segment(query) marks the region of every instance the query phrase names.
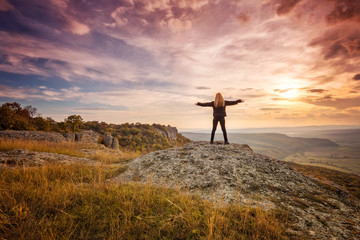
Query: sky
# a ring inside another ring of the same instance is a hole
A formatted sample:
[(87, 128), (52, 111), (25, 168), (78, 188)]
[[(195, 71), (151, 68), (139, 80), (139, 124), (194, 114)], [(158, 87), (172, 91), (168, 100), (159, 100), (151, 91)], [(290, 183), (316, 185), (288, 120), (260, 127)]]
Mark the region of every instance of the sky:
[(60, 121), (70, 115), (77, 114), (87, 121), (104, 121), (108, 123), (157, 123), (175, 126), (181, 129), (212, 127), (212, 108), (197, 107), (194, 103), (213, 101), (216, 93), (220, 91), (226, 100), (244, 99), (244, 103), (227, 107), (226, 125), (228, 129), (317, 125), (360, 125), (360, 0), (147, 0), (0, 0), (0, 103), (17, 101), (22, 104), (35, 106), (42, 115)]

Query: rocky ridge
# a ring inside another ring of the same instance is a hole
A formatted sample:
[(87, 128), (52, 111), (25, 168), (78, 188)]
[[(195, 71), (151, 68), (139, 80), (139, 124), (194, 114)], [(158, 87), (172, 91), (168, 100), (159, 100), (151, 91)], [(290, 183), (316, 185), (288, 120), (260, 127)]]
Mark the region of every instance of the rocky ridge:
[(11, 139), (35, 140), (38, 141), (61, 142), (73, 142), (78, 141), (76, 142), (93, 143), (98, 143), (98, 140), (101, 135), (98, 133), (91, 131), (83, 131), (79, 133), (65, 133), (63, 134), (55, 132), (32, 131), (12, 130), (0, 130), (0, 138)]
[(166, 138), (171, 141), (176, 141), (177, 137), (178, 131), (176, 127), (167, 126), (166, 125), (165, 130), (160, 129), (155, 127), (155, 130), (159, 132), (161, 134)]
[(137, 181), (150, 183), (160, 186), (182, 188), (207, 200), (226, 203), (242, 204), (259, 206), (266, 209), (283, 209), (292, 221), (287, 231), (289, 235), (295, 238), (310, 239), (353, 239), (360, 238), (360, 201), (341, 188), (332, 183), (324, 184), (293, 169), (284, 162), (259, 154), (254, 153), (249, 146), (237, 144), (223, 145), (219, 143), (212, 145), (206, 142), (193, 142), (182, 147), (154, 152), (135, 159), (128, 164), (128, 169), (112, 181), (117, 182)]
[[(41, 141), (58, 142), (70, 142), (93, 143), (98, 143), (101, 138), (105, 139), (104, 140), (104, 145), (109, 148), (117, 150), (119, 149), (119, 140), (115, 137), (114, 137), (109, 133), (102, 134), (89, 130), (82, 131), (78, 133), (63, 133), (63, 134), (55, 132), (32, 131), (12, 130), (0, 130), (0, 138), (8, 139), (12, 140), (16, 139), (29, 140)], [(177, 141), (178, 130), (174, 127), (168, 126), (163, 129), (153, 128), (158, 132), (165, 138), (166, 138), (170, 141)]]

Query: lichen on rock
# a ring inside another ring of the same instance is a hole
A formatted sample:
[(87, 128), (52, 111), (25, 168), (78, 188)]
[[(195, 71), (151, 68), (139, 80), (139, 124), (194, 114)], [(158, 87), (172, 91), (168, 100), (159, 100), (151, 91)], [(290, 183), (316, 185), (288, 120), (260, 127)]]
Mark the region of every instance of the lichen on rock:
[[(354, 232), (360, 233), (359, 200), (351, 196), (343, 189), (334, 185), (330, 188), (310, 177), (304, 175), (290, 167), (286, 162), (280, 161), (261, 154), (254, 153), (248, 145), (233, 144), (225, 145), (217, 143), (212, 145), (206, 142), (193, 142), (182, 147), (153, 152), (135, 159), (128, 164), (128, 169), (112, 181), (117, 182), (137, 181), (146, 182), (165, 187), (186, 189), (191, 193), (196, 194), (204, 199), (217, 202), (256, 205), (266, 209), (279, 208), (288, 213), (294, 219), (294, 223), (289, 229), (289, 234), (313, 237), (315, 233), (317, 239), (327, 239), (331, 236), (340, 239), (349, 239), (354, 238)], [(349, 227), (348, 220), (354, 223)]]

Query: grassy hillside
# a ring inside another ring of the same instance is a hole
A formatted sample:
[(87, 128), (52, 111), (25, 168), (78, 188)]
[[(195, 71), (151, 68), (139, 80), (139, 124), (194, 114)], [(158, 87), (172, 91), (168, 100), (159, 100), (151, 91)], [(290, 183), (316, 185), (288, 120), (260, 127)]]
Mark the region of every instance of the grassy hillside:
[[(284, 230), (286, 226), (286, 214), (279, 210), (268, 212), (258, 208), (231, 205), (221, 206), (202, 200), (183, 191), (155, 187), (148, 184), (113, 184), (107, 180), (117, 175), (125, 169), (122, 163), (128, 159), (120, 155), (115, 163), (106, 155), (99, 157), (99, 165), (91, 166), (77, 164), (69, 165), (63, 165), (49, 164), (37, 167), (0, 168), (0, 183), (1, 187), (0, 202), (0, 235), (2, 239), (287, 239)], [(75, 155), (81, 154), (84, 147), (90, 150), (94, 150), (94, 146), (78, 145), (74, 144), (62, 145), (64, 149), (58, 148), (51, 143), (19, 142), (12, 142), (0, 141), (0, 149), (4, 151), (19, 146), (36, 151), (47, 151)]]
[(114, 124), (100, 123), (96, 121), (91, 122), (85, 122), (83, 126), (81, 126), (85, 129), (90, 130), (103, 134), (107, 132), (113, 136), (118, 138), (120, 147), (127, 150), (136, 151), (140, 153), (144, 153), (168, 148), (173, 147), (180, 146), (191, 141), (180, 134), (177, 134), (176, 140), (170, 140), (159, 132), (162, 131), (167, 132), (167, 127), (163, 125), (157, 124), (145, 124), (135, 123)]
[(104, 122), (92, 121), (86, 121), (85, 123), (80, 115), (72, 115), (65, 118), (63, 122), (57, 122), (51, 118), (42, 118), (35, 107), (29, 106), (22, 107), (20, 103), (14, 102), (12, 103), (5, 103), (0, 106), (0, 130), (23, 130), (53, 132), (67, 133), (70, 132), (79, 132), (83, 130), (91, 130), (101, 134), (110, 133), (114, 137), (118, 138), (119, 144), (123, 151), (134, 151), (138, 153), (144, 153), (152, 151), (159, 150), (182, 145), (190, 141), (190, 140), (177, 133), (176, 139), (171, 139), (163, 135), (161, 132), (167, 132), (170, 126), (155, 124), (126, 123), (122, 124), (109, 124)]
[(304, 165), (293, 163), (289, 163), (293, 168), (301, 172), (306, 175), (314, 177), (324, 182), (324, 180), (328, 180), (333, 182), (346, 189), (354, 196), (360, 199), (360, 176), (355, 174), (338, 171), (321, 167)]

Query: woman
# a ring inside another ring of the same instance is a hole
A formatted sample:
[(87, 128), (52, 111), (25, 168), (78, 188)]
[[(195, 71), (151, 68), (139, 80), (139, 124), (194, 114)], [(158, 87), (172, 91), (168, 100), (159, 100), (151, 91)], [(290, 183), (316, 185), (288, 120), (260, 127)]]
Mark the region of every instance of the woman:
[(225, 101), (221, 94), (222, 93), (217, 93), (215, 97), (215, 101), (204, 103), (197, 102), (196, 105), (204, 107), (213, 107), (213, 117), (214, 115), (213, 122), (213, 126), (211, 135), (211, 139), (210, 143), (213, 144), (214, 137), (218, 122), (220, 122), (220, 123), (224, 138), (224, 144), (229, 144), (225, 127), (225, 120), (226, 112), (225, 110), (226, 106), (235, 105), (244, 101), (240, 99), (235, 101)]

